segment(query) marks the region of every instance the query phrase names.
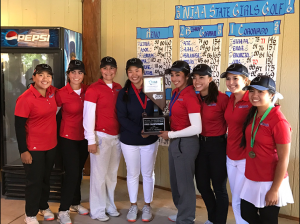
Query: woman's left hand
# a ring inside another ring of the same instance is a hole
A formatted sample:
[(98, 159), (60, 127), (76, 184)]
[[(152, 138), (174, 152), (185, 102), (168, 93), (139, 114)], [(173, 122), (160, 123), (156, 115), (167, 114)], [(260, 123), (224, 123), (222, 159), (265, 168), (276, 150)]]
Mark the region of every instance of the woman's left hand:
[(273, 206), (277, 205), (278, 201), (278, 191), (270, 189), (267, 193), (265, 197), (266, 205), (267, 206)]
[(157, 136), (160, 137), (161, 137), (166, 140), (169, 139), (168, 135), (168, 131), (160, 131), (161, 134)]

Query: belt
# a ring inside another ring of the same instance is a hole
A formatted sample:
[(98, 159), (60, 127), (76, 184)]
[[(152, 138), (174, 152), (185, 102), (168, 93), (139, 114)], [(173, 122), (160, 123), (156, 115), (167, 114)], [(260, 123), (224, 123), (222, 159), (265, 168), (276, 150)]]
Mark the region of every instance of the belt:
[(219, 136), (213, 136), (207, 137), (200, 135), (199, 136), (199, 140), (202, 141), (217, 141), (221, 142), (225, 140), (226, 138), (226, 134)]

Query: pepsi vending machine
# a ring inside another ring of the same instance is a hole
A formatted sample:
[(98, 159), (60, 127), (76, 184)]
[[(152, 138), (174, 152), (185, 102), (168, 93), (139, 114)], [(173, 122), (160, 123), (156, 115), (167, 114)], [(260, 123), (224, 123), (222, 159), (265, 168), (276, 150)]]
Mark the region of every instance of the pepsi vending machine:
[[(82, 34), (60, 27), (1, 27), (1, 80), (0, 84), (1, 118), (1, 146), (1, 167), (2, 189), (2, 195), (9, 197), (16, 197), (25, 198), (25, 174), (18, 149), (15, 132), (14, 123), (14, 111), (17, 98), (29, 87), (34, 68), (38, 64), (44, 63), (48, 64), (52, 67), (54, 75), (52, 85), (58, 88), (64, 87), (66, 80), (66, 72), (68, 64), (71, 59), (75, 59), (82, 60)], [(57, 155), (51, 178), (51, 185), (50, 200), (59, 200), (61, 187), (63, 178), (63, 168), (59, 145), (58, 146)], [(58, 113), (58, 128), (60, 124), (60, 117)]]

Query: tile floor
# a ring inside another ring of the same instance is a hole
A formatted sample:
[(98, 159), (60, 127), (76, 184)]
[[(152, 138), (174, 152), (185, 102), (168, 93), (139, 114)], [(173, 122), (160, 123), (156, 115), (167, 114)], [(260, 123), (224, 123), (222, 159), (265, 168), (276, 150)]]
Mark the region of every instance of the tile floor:
[[(172, 214), (176, 214), (176, 209), (171, 198), (171, 192), (159, 189), (155, 189), (154, 194), (154, 199), (152, 203), (153, 212), (155, 216), (154, 220), (150, 223), (155, 224), (171, 224), (172, 222), (168, 221), (167, 217)], [(16, 199), (8, 199), (1, 197), (1, 224), (24, 224), (24, 209), (25, 201)], [(115, 194), (115, 202), (122, 216), (116, 218), (112, 218), (105, 223), (109, 224), (126, 224), (130, 223), (126, 219), (127, 210), (130, 205), (128, 197), (126, 181), (118, 179), (118, 182)], [(203, 200), (197, 198), (196, 219), (195, 224), (203, 224), (207, 219), (206, 209)], [(92, 220), (89, 216), (82, 216), (76, 213), (71, 213), (71, 218), (74, 224), (95, 224), (100, 222), (96, 220)], [(89, 209), (89, 177), (84, 177), (82, 185), (82, 204)], [(232, 208), (230, 206), (228, 215), (227, 224), (235, 224)], [(138, 198), (138, 207), (141, 209), (143, 205), (142, 200), (143, 200), (142, 185), (140, 187)], [(59, 203), (55, 202), (49, 202), (51, 210), (55, 213), (58, 211)], [(280, 218), (279, 224), (295, 224), (300, 222)], [(57, 224), (57, 221), (43, 221), (42, 216), (37, 215), (40, 224)], [(136, 223), (137, 224), (143, 223), (141, 219), (141, 211), (139, 214), (139, 218)]]

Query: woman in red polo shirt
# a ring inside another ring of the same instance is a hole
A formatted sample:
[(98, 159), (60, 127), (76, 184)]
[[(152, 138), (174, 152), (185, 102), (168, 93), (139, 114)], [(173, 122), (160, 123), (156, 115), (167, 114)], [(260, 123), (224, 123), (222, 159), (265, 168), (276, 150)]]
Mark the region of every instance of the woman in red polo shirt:
[(72, 211), (77, 211), (79, 214), (84, 215), (88, 214), (88, 210), (80, 205), (81, 197), (81, 192), (80, 188), (82, 177), (82, 170), (88, 155), (88, 149), (87, 142), (84, 138), (83, 119), (83, 108), (85, 92), (88, 86), (82, 83), (85, 72), (85, 68), (83, 62), (79, 60), (71, 60), (67, 72), (67, 77), (68, 81), (66, 85), (57, 92), (56, 97), (57, 106), (61, 107), (62, 117), (60, 129), (60, 143), (62, 154), (65, 171), (65, 176), (62, 188), (61, 198), (58, 218), (60, 223), (65, 224), (71, 223), (69, 213), (69, 209)]
[(235, 218), (237, 224), (246, 224), (247, 222), (242, 219), (240, 212), (240, 202), (241, 204), (240, 194), (245, 178), (244, 174), (245, 170), (245, 165), (246, 159), (245, 151), (239, 146), (241, 141), (242, 133), (242, 127), (246, 117), (252, 105), (249, 101), (248, 95), (248, 91), (244, 91), (243, 88), (249, 84), (248, 73), (248, 69), (241, 64), (232, 64), (227, 68), (226, 72), (222, 73), (220, 77), (222, 78), (226, 78), (226, 84), (227, 88), (231, 91), (231, 95), (225, 112), (225, 119), (228, 126), (227, 149), (226, 147), (227, 159), (226, 163), (227, 167), (227, 173), (231, 191), (232, 195), (232, 206)]
[(56, 88), (51, 85), (53, 75), (51, 67), (46, 64), (38, 64), (35, 69), (32, 77), (33, 81), (29, 89), (24, 92), (16, 101), (15, 114), (15, 127), (19, 150), (24, 167), (26, 176), (25, 199), (26, 203), (25, 208), (25, 223), (30, 224), (38, 224), (36, 217), (37, 213), (44, 216), (44, 220), (53, 220), (54, 216), (49, 207), (48, 202), (50, 191), (50, 176), (54, 163), (57, 141), (57, 130), (56, 117), (57, 105), (55, 99)]
[(278, 224), (278, 214), (281, 207), (294, 202), (291, 190), (289, 183), (289, 179), (287, 171), (289, 160), (291, 137), (291, 129), (290, 125), (281, 111), (279, 105), (274, 105), (274, 95), (282, 99), (282, 95), (276, 92), (276, 86), (274, 80), (267, 76), (259, 76), (252, 80), (250, 86), (245, 87), (244, 90), (249, 90), (249, 99), (253, 106), (249, 112), (243, 127), (243, 137), (241, 143), (241, 147), (245, 148), (246, 154), (246, 168), (245, 173), (246, 179), (241, 192), (241, 213), (243, 218), (250, 224)]
[(195, 218), (196, 199), (194, 183), (195, 163), (199, 150), (199, 141), (197, 134), (201, 134), (201, 128), (200, 105), (192, 85), (192, 80), (190, 76), (190, 66), (184, 61), (175, 61), (170, 69), (166, 69), (166, 74), (171, 74), (171, 80), (176, 88), (173, 90), (172, 97), (169, 107), (170, 123), (171, 131), (164, 131), (158, 136), (167, 139), (171, 139), (169, 147), (169, 161), (170, 181), (173, 199), (175, 205), (178, 210), (177, 215), (169, 217), (169, 220), (179, 223), (192, 224)]
[(116, 112), (116, 102), (119, 92), (122, 88), (118, 83), (112, 82), (117, 72), (117, 64), (114, 58), (108, 56), (103, 58), (102, 58), (100, 66), (101, 78), (90, 86), (87, 91), (85, 96), (83, 117), (84, 135), (88, 142), (88, 150), (90, 153), (91, 171), (90, 178), (90, 214), (92, 219), (97, 219), (100, 221), (107, 221), (109, 218), (106, 213), (110, 216), (119, 216), (120, 214), (117, 210), (114, 201), (114, 192), (117, 181), (117, 174), (121, 153), (120, 143), (118, 138), (119, 130), (119, 125)]
[[(201, 108), (202, 132), (199, 136), (200, 144), (200, 149), (195, 164), (195, 176), (198, 190), (200, 193), (205, 203), (208, 214), (208, 221), (204, 224), (213, 224), (211, 223), (226, 224), (229, 201), (226, 186), (227, 181), (226, 162), (226, 136), (227, 126), (224, 115), (229, 99), (227, 95), (219, 91), (218, 92), (218, 87), (212, 79), (212, 70), (207, 64), (198, 64), (193, 70), (192, 76), (193, 78), (193, 84), (200, 102)], [(213, 187), (213, 191), (211, 188), (211, 182)]]

